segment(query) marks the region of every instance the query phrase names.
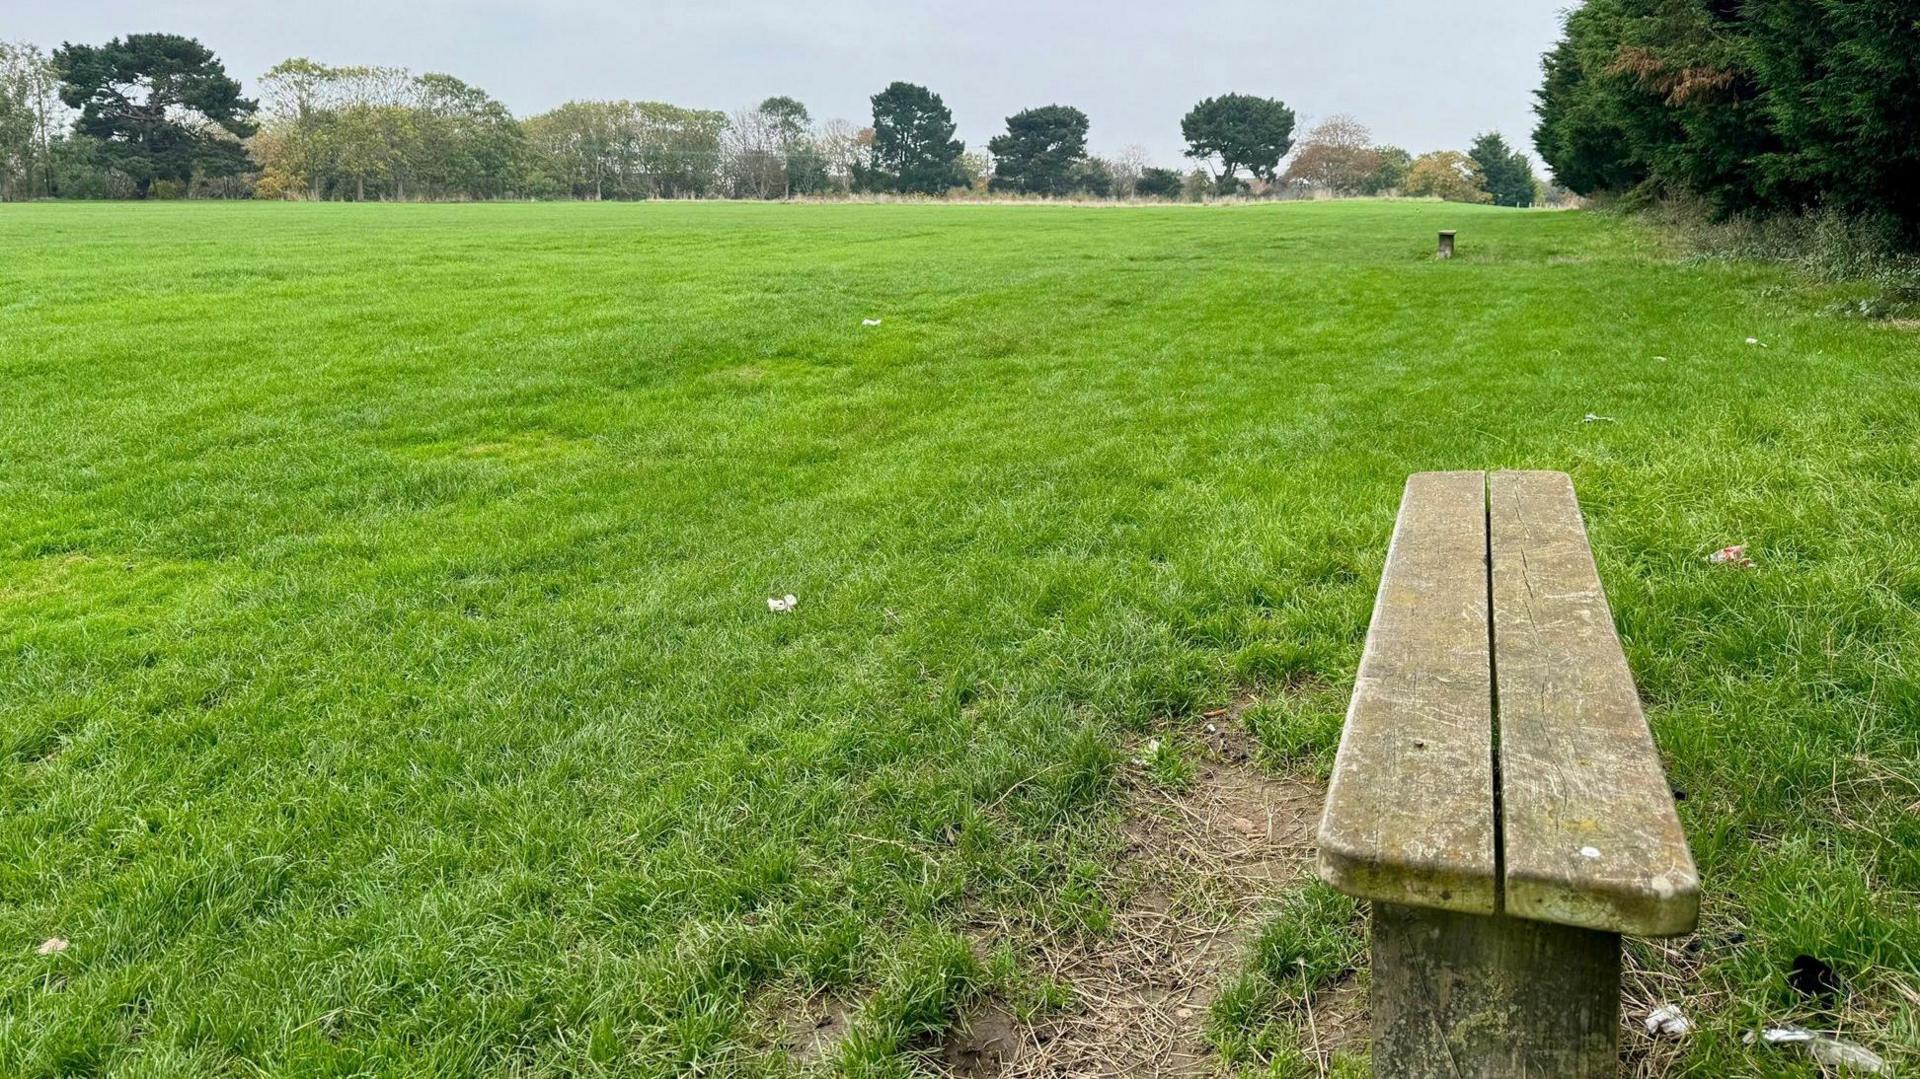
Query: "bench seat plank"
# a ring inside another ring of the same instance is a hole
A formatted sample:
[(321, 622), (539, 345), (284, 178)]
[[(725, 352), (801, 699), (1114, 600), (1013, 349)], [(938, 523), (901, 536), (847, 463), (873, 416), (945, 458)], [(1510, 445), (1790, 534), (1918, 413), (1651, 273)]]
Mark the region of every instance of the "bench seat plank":
[(1488, 482), (1505, 908), (1510, 916), (1643, 936), (1689, 932), (1698, 918), (1698, 878), (1592, 556), (1570, 478), (1559, 472), (1494, 472)]
[(1498, 901), (1495, 857), (1491, 674), (1489, 659), (1485, 476), (1477, 471), (1415, 474), (1408, 479), (1338, 753), (1318, 838), (1321, 876), (1343, 892), (1369, 899), (1482, 914), (1494, 912)]

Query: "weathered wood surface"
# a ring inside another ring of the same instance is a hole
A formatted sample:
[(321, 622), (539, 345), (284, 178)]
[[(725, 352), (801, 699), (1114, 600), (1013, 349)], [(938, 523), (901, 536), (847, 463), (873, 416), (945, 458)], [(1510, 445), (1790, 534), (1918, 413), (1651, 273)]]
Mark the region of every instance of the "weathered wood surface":
[(1516, 917), (1636, 935), (1657, 936), (1690, 931), (1697, 921), (1698, 877), (1600, 582), (1569, 477), (1557, 472), (1495, 472), (1489, 477), (1488, 490), (1506, 913)]
[(1487, 914), (1497, 905), (1492, 737), (1492, 694), (1488, 631), (1484, 474), (1479, 472), (1415, 473), (1407, 482), (1338, 754), (1318, 837), (1320, 874), (1343, 892), (1369, 899)]
[(1468, 1077), (1614, 1077), (1620, 1073), (1617, 1043), (1620, 985), (1619, 936), (1611, 933), (1505, 917), (1476, 915), (1375, 903), (1372, 908), (1371, 1057), (1374, 1075), (1396, 1079), (1464, 1079)]

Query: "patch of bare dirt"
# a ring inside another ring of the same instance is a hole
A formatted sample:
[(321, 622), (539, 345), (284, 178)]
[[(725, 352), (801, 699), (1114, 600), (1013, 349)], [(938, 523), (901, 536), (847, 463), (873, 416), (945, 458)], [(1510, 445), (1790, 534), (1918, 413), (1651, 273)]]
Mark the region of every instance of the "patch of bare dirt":
[[(1125, 843), (1106, 894), (1117, 897), (1110, 929), (1095, 938), (1028, 941), (1028, 959), (1038, 973), (1070, 988), (1075, 1002), (1029, 1026), (996, 1008), (949, 1036), (940, 1061), (950, 1075), (999, 1077), (1206, 1076), (1221, 1070), (1203, 1034), (1209, 1008), (1219, 990), (1238, 975), (1265, 911), (1309, 869), (1323, 792), (1315, 783), (1263, 773), (1252, 761), (1254, 745), (1238, 720), (1246, 704), (1204, 718), (1204, 750), (1193, 763), (1191, 784), (1179, 792), (1157, 788), (1139, 768), (1129, 776), (1129, 803), (1120, 829)], [(988, 942), (1019, 937), (991, 925), (981, 930)], [(1333, 1016), (1328, 1037), (1343, 1036), (1348, 1023)]]
[(1327, 1068), (1336, 1052), (1345, 1049), (1364, 1050), (1368, 1039), (1370, 1019), (1366, 989), (1356, 974), (1349, 973), (1333, 984), (1314, 991), (1304, 999), (1300, 1025), (1306, 1033), (1301, 1042), (1316, 1056), (1320, 1068)]
[(825, 996), (802, 1001), (785, 1001), (765, 1006), (768, 1020), (763, 1028), (774, 1032), (774, 1047), (787, 1053), (796, 1064), (803, 1068), (812, 1067), (832, 1057), (851, 1032), (852, 1007), (844, 1002)]
[(1012, 1012), (996, 1001), (949, 1032), (941, 1047), (941, 1061), (947, 1074), (967, 1079), (1001, 1076), (1019, 1053), (1027, 1035), (1023, 1025)]

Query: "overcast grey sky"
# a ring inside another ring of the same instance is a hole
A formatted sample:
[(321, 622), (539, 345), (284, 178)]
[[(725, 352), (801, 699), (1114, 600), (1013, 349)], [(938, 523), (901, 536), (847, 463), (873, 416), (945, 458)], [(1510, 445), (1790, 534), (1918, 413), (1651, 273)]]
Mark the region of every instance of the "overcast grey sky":
[(612, 0), (334, 0), (304, 5), (251, 0), (0, 0), (0, 37), (54, 46), (63, 41), (96, 42), (128, 32), (163, 30), (200, 38), (247, 84), (284, 57), (303, 55), (330, 64), (380, 64), (451, 73), (487, 89), (523, 116), (575, 98), (633, 98), (732, 111), (777, 93), (798, 97), (821, 119), (868, 120), (868, 97), (895, 78), (926, 84), (945, 98), (969, 147), (980, 147), (1019, 108), (1054, 103), (1075, 105), (1090, 115), (1093, 152), (1107, 154), (1140, 143), (1162, 164), (1180, 165), (1179, 118), (1201, 97), (1234, 90), (1282, 98), (1306, 121), (1345, 111), (1368, 123), (1377, 138), (1415, 151), (1463, 147), (1479, 130), (1496, 129), (1530, 153), (1531, 94), (1566, 0), (1480, 0), (1471, 3), (1392, 0), (1304, 3), (1287, 0), (1109, 0), (1105, 3), (971, 0), (936, 5), (900, 0), (759, 0), (659, 3)]

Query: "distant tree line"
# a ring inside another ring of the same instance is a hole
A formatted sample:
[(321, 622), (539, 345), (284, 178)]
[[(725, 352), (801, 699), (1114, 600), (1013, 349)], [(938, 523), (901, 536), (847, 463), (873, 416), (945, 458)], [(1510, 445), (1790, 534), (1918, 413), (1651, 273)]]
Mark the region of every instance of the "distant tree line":
[(260, 123), (248, 147), (259, 171), (254, 191), (260, 197), (351, 198), (497, 198), (517, 193), (527, 135), (505, 107), (478, 88), (446, 74), (413, 75), (401, 69), (378, 67), (330, 67), (295, 58), (276, 66), (261, 79)]
[(135, 34), (99, 46), (65, 45), (49, 54), (33, 47), (0, 45), (0, 198), (199, 196), (330, 200), (776, 198), (866, 193), (940, 196), (956, 192), (1042, 197), (1198, 199), (1222, 195), (1285, 196), (1421, 195), (1524, 207), (1537, 197), (1530, 165), (1496, 135), (1483, 136), (1468, 154), (1447, 151), (1415, 158), (1402, 148), (1375, 145), (1365, 127), (1349, 116), (1331, 116), (1295, 140), (1296, 113), (1279, 99), (1228, 93), (1198, 102), (1181, 121), (1190, 171), (1156, 166), (1138, 146), (1107, 159), (1088, 152), (1089, 118), (1075, 106), (1048, 104), (1020, 110), (982, 150), (969, 152), (942, 97), (925, 86), (896, 81), (871, 97), (871, 123), (816, 122), (803, 102), (780, 95), (730, 114), (657, 102), (577, 101), (522, 119), (480, 88), (449, 75), (373, 66), (329, 66), (302, 57), (281, 62), (259, 79), (253, 99), (200, 42), (172, 34)]
[(1920, 8), (1908, 0), (1589, 0), (1568, 15), (1561, 40), (1544, 59), (1544, 81), (1537, 94), (1535, 146), (1560, 181), (1581, 194), (1688, 195), (1701, 199), (1718, 215), (1835, 211), (1876, 223), (1900, 243), (1920, 246)]
[(1344, 114), (1331, 116), (1315, 125), (1297, 144), (1280, 181), (1297, 188), (1343, 196), (1365, 196), (1395, 193), (1415, 197), (1435, 197), (1453, 201), (1523, 207), (1549, 199), (1548, 187), (1536, 178), (1526, 154), (1513, 150), (1497, 132), (1478, 135), (1468, 152), (1434, 151), (1416, 158), (1403, 148), (1375, 143), (1368, 129), (1359, 120)]

